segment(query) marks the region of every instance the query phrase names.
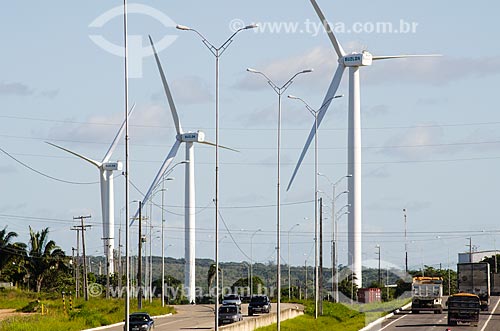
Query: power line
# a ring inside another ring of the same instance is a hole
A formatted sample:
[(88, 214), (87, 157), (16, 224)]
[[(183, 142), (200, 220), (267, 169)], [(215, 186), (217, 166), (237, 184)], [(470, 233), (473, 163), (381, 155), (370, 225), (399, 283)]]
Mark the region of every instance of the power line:
[[(499, 125), (500, 121), (491, 121), (489, 122), (471, 122), (440, 124), (431, 124), (409, 125), (392, 126), (370, 127), (365, 127), (361, 130), (378, 130), (401, 129), (422, 128), (445, 127), (479, 126), (490, 125)], [(46, 118), (41, 118), (21, 116), (7, 115), (0, 115), (1, 118), (48, 122), (52, 123), (75, 124), (95, 125), (112, 126), (116, 126), (121, 125), (118, 123), (89, 122), (85, 121), (65, 120)], [(275, 128), (259, 128), (237, 127), (223, 127), (220, 129), (229, 130), (235, 130), (239, 131), (244, 130), (269, 131), (275, 131)], [(173, 129), (173, 126), (151, 125), (136, 125), (131, 125), (132, 127)], [(324, 128), (323, 131), (327, 130), (332, 131), (344, 131), (349, 130), (346, 128)], [(308, 131), (308, 128), (284, 128), (284, 130), (293, 130)], [(211, 130), (215, 129), (211, 127), (205, 127), (202, 129)]]
[(6, 151), (0, 147), (0, 151), (24, 167), (42, 176), (56, 181), (70, 184), (85, 185), (92, 184), (96, 184), (100, 182), (79, 182), (69, 181), (57, 178), (46, 174), (38, 170), (37, 170), (23, 162), (19, 160), (10, 154)]

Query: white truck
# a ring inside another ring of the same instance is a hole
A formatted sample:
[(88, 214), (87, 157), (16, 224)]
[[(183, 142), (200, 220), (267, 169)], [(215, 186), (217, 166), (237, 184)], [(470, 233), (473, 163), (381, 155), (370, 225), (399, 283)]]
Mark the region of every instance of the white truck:
[(418, 313), (421, 311), (432, 311), (436, 314), (441, 314), (443, 310), (442, 304), (443, 288), (443, 279), (440, 277), (413, 277), (412, 290), (412, 313)]
[(464, 293), (476, 294), (479, 297), (480, 301), (481, 310), (488, 310), (490, 301), (490, 265), (486, 262), (479, 262), (477, 263), (461, 263), (457, 264), (457, 279), (458, 291)]

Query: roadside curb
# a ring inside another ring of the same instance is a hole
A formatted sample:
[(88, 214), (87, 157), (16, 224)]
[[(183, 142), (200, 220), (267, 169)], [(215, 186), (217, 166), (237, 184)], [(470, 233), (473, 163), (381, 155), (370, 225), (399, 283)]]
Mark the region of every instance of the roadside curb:
[[(102, 326), (90, 329), (86, 329), (82, 331), (96, 331), (103, 330), (114, 327), (123, 325), (126, 323), (122, 322), (118, 322), (120, 323), (111, 324), (111, 325)], [(154, 316), (152, 316), (153, 319), (160, 318), (168, 317), (172, 315), (172, 313), (169, 313), (169, 314)]]
[(402, 310), (404, 310), (410, 307), (411, 306), (411, 302), (402, 307), (395, 310), (389, 314), (386, 315), (372, 322), (363, 328), (358, 331), (367, 331), (376, 325), (400, 312)]

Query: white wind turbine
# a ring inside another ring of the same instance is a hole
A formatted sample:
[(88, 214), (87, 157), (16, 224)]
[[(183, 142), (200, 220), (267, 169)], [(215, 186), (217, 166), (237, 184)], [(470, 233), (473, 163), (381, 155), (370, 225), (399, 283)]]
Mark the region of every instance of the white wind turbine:
[[(345, 69), (349, 67), (349, 94), (348, 137), (348, 173), (352, 175), (348, 183), (348, 199), (352, 209), (350, 210), (348, 224), (348, 256), (349, 264), (353, 270), (357, 278), (355, 282), (360, 288), (362, 280), (361, 251), (361, 132), (360, 109), (360, 67), (371, 66), (373, 61), (389, 59), (429, 56), (437, 56), (435, 55), (405, 55), (383, 56), (374, 56), (366, 50), (359, 53), (346, 54), (344, 50), (336, 38), (330, 26), (315, 0), (310, 1), (319, 17), (338, 56), (338, 65), (318, 115), (318, 127), (321, 122), (336, 93), (342, 78)], [(300, 156), (289, 183), (287, 190), (289, 190), (308, 149), (314, 137), (315, 129), (314, 124)]]
[[(104, 254), (109, 264), (108, 274), (114, 273), (114, 260), (113, 256), (114, 246), (114, 195), (113, 172), (122, 170), (122, 164), (120, 161), (114, 162), (109, 161), (125, 129), (125, 120), (121, 126), (112, 143), (101, 162), (96, 161), (70, 150), (49, 142), (46, 143), (76, 156), (90, 163), (98, 168), (100, 172), (101, 207), (102, 211), (104, 250)], [(129, 115), (133, 112), (134, 107), (130, 110)]]
[[(163, 163), (142, 201), (143, 205), (150, 199), (155, 189), (160, 182), (167, 169), (176, 155), (181, 143), (185, 143), (186, 149), (185, 194), (185, 280), (184, 285), (188, 292), (187, 295), (189, 302), (195, 302), (195, 217), (195, 188), (194, 165), (194, 143), (199, 143), (214, 146), (216, 144), (205, 141), (205, 135), (203, 131), (189, 132), (183, 132), (173, 98), (153, 42), (151, 37), (149, 37), (151, 45), (153, 49), (156, 62), (160, 74), (164, 89), (171, 111), (177, 133), (175, 142)], [(136, 220), (138, 215), (131, 221)]]

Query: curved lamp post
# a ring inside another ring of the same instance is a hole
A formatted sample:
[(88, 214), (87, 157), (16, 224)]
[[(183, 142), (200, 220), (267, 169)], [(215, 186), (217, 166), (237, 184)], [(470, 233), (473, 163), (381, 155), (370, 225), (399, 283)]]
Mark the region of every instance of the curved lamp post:
[[(319, 267), (318, 269), (319, 261), (319, 257), (318, 253), (319, 249), (318, 232), (318, 168), (318, 137), (317, 133), (318, 127), (318, 117), (320, 109), (316, 110), (309, 106), (302, 98), (288, 94), (288, 98), (298, 100), (302, 102), (305, 106), (308, 111), (314, 116), (314, 127), (315, 161), (314, 174), (315, 172), (314, 199), (315, 203), (314, 207), (315, 211), (315, 273), (315, 318), (317, 319), (318, 315), (319, 297), (320, 296), (319, 289)], [(331, 99), (338, 98), (342, 97), (344, 95), (339, 95), (327, 100), (325, 103), (331, 101)]]
[[(293, 79), (300, 74), (311, 73), (314, 69), (305, 69), (294, 74), (286, 83), (281, 86), (276, 85), (265, 73), (251, 68), (247, 68), (248, 72), (262, 75), (278, 96), (278, 117), (277, 140), (277, 246), (276, 250), (277, 262), (277, 293), (278, 291), (277, 300), (277, 311), (280, 312), (281, 290), (281, 270), (280, 247), (280, 222), (281, 224), (280, 215), (281, 202), (280, 195), (280, 170), (281, 166), (280, 161), (281, 129), (281, 96), (293, 82)], [(278, 312), (277, 317), (277, 330), (280, 331), (280, 315)]]
[[(194, 32), (201, 38), (203, 43), (215, 57), (216, 61), (216, 90), (215, 129), (216, 133), (215, 148), (215, 225), (215, 255), (216, 271), (219, 267), (218, 246), (219, 205), (219, 58), (229, 46), (232, 42), (235, 35), (241, 31), (256, 28), (258, 25), (252, 24), (253, 25), (248, 25), (235, 31), (221, 46), (216, 47), (211, 43), (198, 31), (189, 27), (182, 25), (177, 25), (176, 28), (180, 30)], [(215, 330), (218, 331), (218, 317), (219, 293), (219, 281), (218, 272), (216, 272), (216, 289), (215, 312)]]

